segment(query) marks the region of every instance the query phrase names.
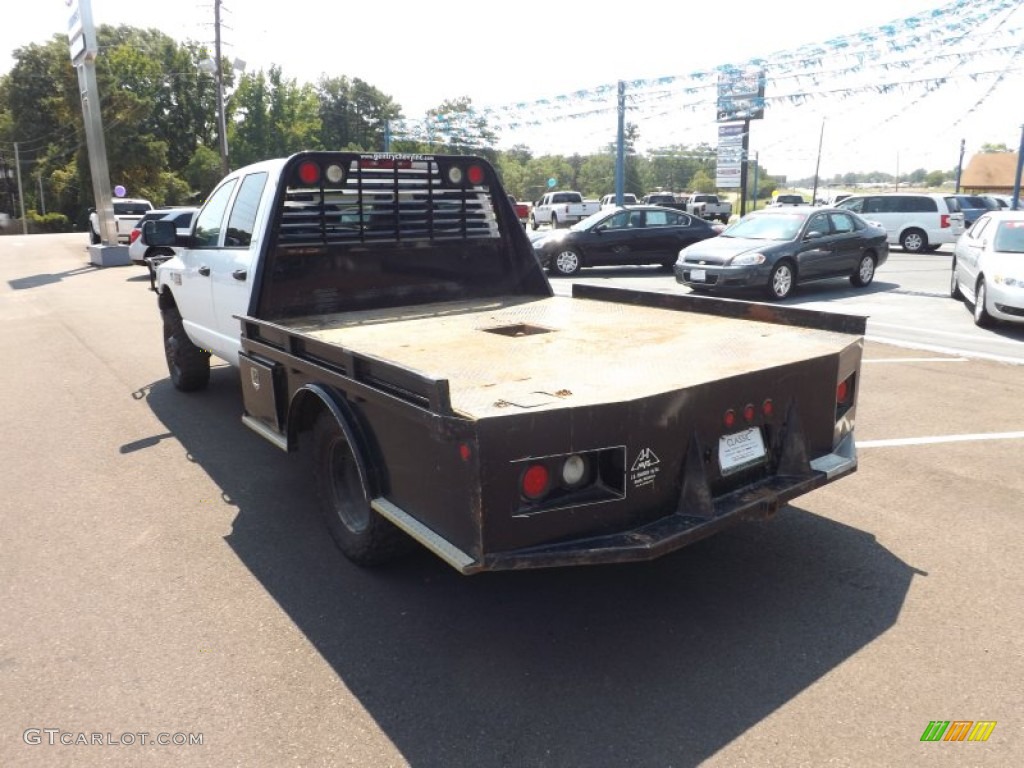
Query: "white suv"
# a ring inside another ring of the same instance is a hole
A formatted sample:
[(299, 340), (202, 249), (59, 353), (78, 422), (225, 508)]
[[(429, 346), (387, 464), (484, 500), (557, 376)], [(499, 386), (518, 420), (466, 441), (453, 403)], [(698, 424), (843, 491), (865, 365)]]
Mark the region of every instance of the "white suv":
[(899, 244), (906, 252), (917, 253), (937, 250), (941, 245), (955, 243), (964, 230), (964, 216), (954, 195), (934, 193), (883, 193), (853, 195), (839, 202), (835, 207), (856, 212), (864, 218), (879, 223), (887, 230), (889, 244)]

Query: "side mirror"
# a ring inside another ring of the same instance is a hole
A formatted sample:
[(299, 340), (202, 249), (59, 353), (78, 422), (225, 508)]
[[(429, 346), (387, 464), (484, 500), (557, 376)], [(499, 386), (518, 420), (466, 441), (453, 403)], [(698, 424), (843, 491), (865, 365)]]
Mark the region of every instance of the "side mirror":
[(147, 245), (164, 246), (172, 246), (176, 244), (177, 232), (175, 225), (173, 221), (160, 220), (151, 220), (145, 222), (142, 227), (141, 234), (142, 241)]
[(805, 240), (819, 239), (825, 236), (827, 233), (817, 230), (809, 230), (805, 236)]

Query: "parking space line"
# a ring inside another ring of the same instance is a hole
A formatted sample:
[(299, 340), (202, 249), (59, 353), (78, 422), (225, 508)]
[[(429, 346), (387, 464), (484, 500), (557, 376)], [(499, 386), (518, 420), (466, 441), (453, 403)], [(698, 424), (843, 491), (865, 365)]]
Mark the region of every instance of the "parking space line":
[(935, 362), (968, 362), (968, 358), (960, 357), (929, 357), (909, 358), (869, 359), (865, 359), (861, 361), (865, 364), (892, 363), (912, 363)]
[[(965, 356), (970, 359), (982, 359), (990, 361), (1020, 365), (1024, 365), (1024, 358), (1001, 355), (950, 347), (920, 343), (868, 334), (864, 337), (866, 341), (900, 347), (957, 356)], [(1006, 342), (1015, 343), (1019, 346), (1020, 342)]]
[(924, 445), (955, 442), (1001, 440), (1024, 440), (1024, 431), (996, 433), (983, 433), (956, 435), (910, 438), (903, 438), (880, 440), (856, 441), (857, 448), (897, 447), (913, 445)]

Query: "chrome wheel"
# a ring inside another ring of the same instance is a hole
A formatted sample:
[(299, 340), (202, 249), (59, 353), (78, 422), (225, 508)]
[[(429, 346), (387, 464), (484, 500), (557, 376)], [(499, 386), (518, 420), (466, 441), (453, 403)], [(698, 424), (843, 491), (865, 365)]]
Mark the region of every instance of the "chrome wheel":
[(554, 261), (555, 271), (559, 274), (565, 276), (572, 276), (579, 272), (581, 265), (579, 256), (573, 249), (564, 249), (557, 254)]
[(851, 282), (858, 287), (864, 287), (868, 285), (872, 282), (875, 272), (875, 262), (873, 256), (865, 254), (862, 258), (857, 271), (851, 278)]
[(795, 277), (792, 267), (788, 263), (784, 262), (777, 265), (773, 270), (770, 277), (769, 286), (769, 293), (772, 298), (777, 299), (785, 299), (792, 291), (794, 285)]

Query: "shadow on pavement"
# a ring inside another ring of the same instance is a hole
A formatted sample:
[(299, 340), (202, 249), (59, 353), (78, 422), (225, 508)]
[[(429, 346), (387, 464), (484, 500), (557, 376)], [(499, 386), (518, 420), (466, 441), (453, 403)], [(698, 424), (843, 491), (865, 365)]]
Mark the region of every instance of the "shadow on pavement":
[(39, 287), (58, 283), (69, 277), (95, 271), (97, 268), (91, 265), (87, 265), (59, 273), (48, 273), (29, 276), (9, 280), (8, 283), (12, 290), (21, 290)]
[(392, 567), (364, 571), (342, 559), (319, 521), (303, 455), (284, 455), (240, 424), (241, 400), (237, 371), (215, 368), (209, 391), (190, 396), (178, 392), (166, 380), (153, 384), (147, 398), (154, 413), (239, 509), (227, 543), (310, 641), (412, 766), (503, 765), (566, 766), (695, 765), (708, 758), (884, 633), (896, 621), (915, 571), (866, 533), (789, 505), (770, 522), (744, 524), (652, 563), (460, 576), (432, 555), (421, 551)]

